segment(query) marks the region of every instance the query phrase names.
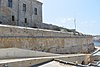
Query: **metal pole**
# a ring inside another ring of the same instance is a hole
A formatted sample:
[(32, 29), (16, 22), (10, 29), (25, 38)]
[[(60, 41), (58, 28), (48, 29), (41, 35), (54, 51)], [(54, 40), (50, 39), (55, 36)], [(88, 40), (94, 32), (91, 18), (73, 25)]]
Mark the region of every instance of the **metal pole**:
[(76, 19), (74, 17), (74, 22), (75, 30), (73, 31), (75, 36), (76, 34)]
[(74, 20), (75, 30), (76, 32), (76, 19), (74, 17)]

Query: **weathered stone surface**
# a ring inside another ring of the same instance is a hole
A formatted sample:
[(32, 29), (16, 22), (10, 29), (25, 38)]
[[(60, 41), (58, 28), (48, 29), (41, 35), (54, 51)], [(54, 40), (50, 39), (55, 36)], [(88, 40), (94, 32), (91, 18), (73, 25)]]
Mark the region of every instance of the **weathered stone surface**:
[(9, 59), (22, 58), (28, 58), (33, 57), (31, 58), (37, 57), (41, 57), (54, 56), (61, 55), (59, 54), (55, 54), (43, 52), (36, 51), (23, 49), (15, 48), (5, 48), (7, 49), (3, 48), (5, 49), (0, 49), (0, 59)]
[(0, 48), (10, 48), (12, 47), (21, 48), (34, 50), (43, 51), (57, 53), (88, 53), (94, 50), (94, 45), (91, 43), (93, 43), (92, 40), (92, 36), (80, 36), (76, 35), (76, 36), (68, 34), (68, 33), (49, 30), (36, 29), (30, 28), (21, 27), (7, 26), (3, 25), (3, 27), (1, 24), (0, 29)]
[[(35, 58), (37, 57), (33, 58), (29, 58), (15, 59), (10, 59), (0, 60), (0, 67), (6, 67), (4, 66), (13, 67), (27, 67), (31, 66), (45, 62), (52, 60), (52, 58), (61, 60), (71, 62), (76, 63), (77, 60), (77, 63), (81, 64), (83, 62), (87, 55), (85, 54), (68, 54), (70, 55), (65, 55), (53, 56), (47, 57), (43, 57)], [(39, 66), (35, 66), (33, 67), (37, 67)], [(86, 62), (86, 64), (87, 64), (87, 63)]]
[[(30, 27), (34, 27), (35, 23), (42, 23), (42, 3), (36, 0), (12, 0), (12, 7), (8, 7), (8, 0), (0, 0), (0, 21), (1, 23), (0, 24), (13, 25), (23, 26)], [(26, 9), (24, 12), (23, 8), (24, 8), (23, 4), (26, 4)], [(35, 8), (37, 8), (37, 15), (35, 15)], [(14, 16), (14, 21), (12, 21), (12, 16)], [(27, 18), (27, 23), (25, 23), (25, 18)]]

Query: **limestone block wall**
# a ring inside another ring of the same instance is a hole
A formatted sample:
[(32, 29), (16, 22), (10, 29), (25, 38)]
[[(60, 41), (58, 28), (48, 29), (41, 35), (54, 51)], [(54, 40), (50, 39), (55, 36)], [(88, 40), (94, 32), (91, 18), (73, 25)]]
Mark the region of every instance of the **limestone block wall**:
[[(21, 26), (30, 27), (34, 27), (34, 24), (37, 23), (42, 23), (42, 3), (36, 0), (13, 0), (12, 3), (12, 7), (8, 7), (8, 0), (0, 0), (0, 24), (14, 25)], [(26, 11), (23, 11), (23, 4), (26, 4)], [(33, 9), (37, 8), (37, 15), (35, 15), (35, 10)], [(12, 16), (14, 16), (14, 21), (12, 21)], [(25, 18), (27, 18), (27, 22), (25, 22)]]
[(48, 52), (59, 53), (84, 53), (82, 52), (86, 53), (90, 52), (94, 50), (94, 46), (92, 40), (92, 36), (79, 36), (77, 35), (75, 36), (66, 32), (61, 32), (49, 30), (37, 29), (30, 28), (24, 27), (10, 26), (0, 25), (0, 48), (10, 48), (12, 47), (21, 48), (35, 50)]

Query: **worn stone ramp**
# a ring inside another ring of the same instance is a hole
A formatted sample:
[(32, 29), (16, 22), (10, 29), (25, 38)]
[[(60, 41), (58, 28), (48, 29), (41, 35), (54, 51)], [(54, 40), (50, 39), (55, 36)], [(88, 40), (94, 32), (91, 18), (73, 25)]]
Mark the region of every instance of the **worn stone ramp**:
[(4, 49), (0, 49), (0, 59), (4, 59), (5, 57), (5, 59), (18, 58), (28, 58), (32, 57), (30, 58), (37, 57), (41, 57), (52, 56), (56, 56), (60, 54), (55, 54), (43, 52), (36, 51), (23, 49), (15, 48), (4, 48), (6, 49), (2, 48)]

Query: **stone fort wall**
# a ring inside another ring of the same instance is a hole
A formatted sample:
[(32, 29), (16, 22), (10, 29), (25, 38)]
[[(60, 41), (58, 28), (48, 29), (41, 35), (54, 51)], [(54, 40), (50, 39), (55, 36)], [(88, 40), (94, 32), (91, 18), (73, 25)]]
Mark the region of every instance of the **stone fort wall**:
[(82, 36), (70, 34), (66, 32), (61, 32), (49, 30), (39, 29), (30, 28), (26, 27), (8, 26), (9, 25), (0, 25), (0, 48), (11, 48), (13, 47), (27, 49), (41, 51), (49, 52), (58, 53), (86, 53), (90, 52), (94, 50), (94, 46), (92, 40), (92, 36)]
[[(12, 0), (12, 7), (7, 6), (9, 5), (8, 0), (0, 0), (0, 24), (14, 25), (17, 26), (32, 27), (36, 26), (35, 25), (35, 23), (42, 23), (42, 3), (36, 0)], [(36, 13), (38, 14), (35, 14), (35, 7), (37, 9)], [(11, 6), (11, 3), (10, 4)]]

